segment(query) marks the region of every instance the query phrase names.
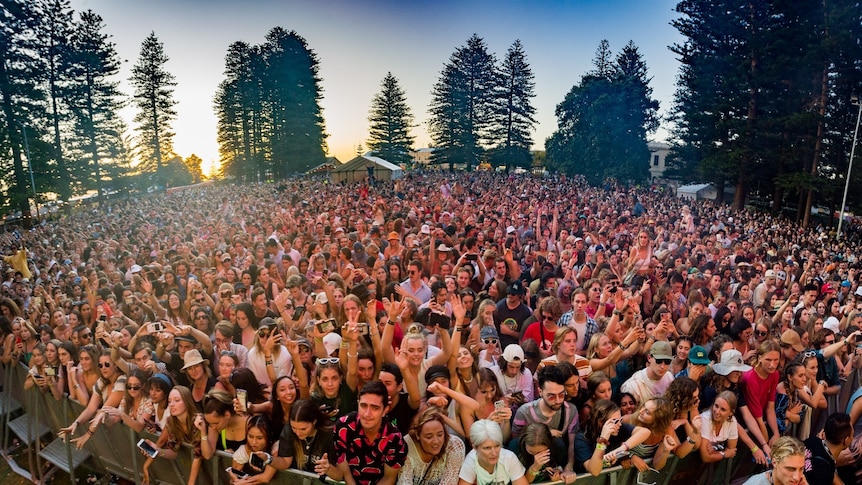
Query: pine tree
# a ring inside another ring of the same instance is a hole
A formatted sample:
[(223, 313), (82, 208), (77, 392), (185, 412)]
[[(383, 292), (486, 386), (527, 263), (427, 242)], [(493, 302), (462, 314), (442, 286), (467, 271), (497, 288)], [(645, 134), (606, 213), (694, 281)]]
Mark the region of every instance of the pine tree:
[(413, 116), (407, 103), (405, 94), (399, 85), (398, 80), (389, 72), (382, 82), (380, 91), (373, 99), (369, 120), (370, 124), (368, 146), (376, 155), (390, 162), (397, 164), (406, 164), (410, 162), (411, 158), (408, 152), (412, 149), (414, 138), (410, 134), (413, 122)]
[(460, 47), (452, 54), (432, 92), (432, 101), (429, 111), (431, 115), (429, 130), (437, 148), (432, 156), (432, 163), (448, 163), (452, 169), (455, 164), (464, 164), (468, 171), (480, 162), (486, 146), (491, 142), (490, 128), (493, 121), (494, 89), (497, 84), (495, 73), (495, 58), (488, 51), (484, 40), (474, 34), (468, 40), (465, 46)]
[[(100, 16), (89, 10), (81, 14), (73, 36), (74, 54), (71, 71), (75, 78), (75, 83), (70, 89), (70, 101), (75, 118), (76, 139), (83, 163), (78, 181), (84, 189), (97, 188), (100, 196), (104, 196), (104, 183), (106, 179), (111, 180), (120, 175), (123, 170), (116, 168), (123, 149), (122, 138), (125, 127), (117, 113), (123, 107), (117, 81), (113, 79), (119, 71), (120, 61), (114, 45), (103, 31), (105, 26)], [(113, 167), (105, 172), (106, 165)]]
[[(635, 45), (631, 42), (619, 53), (614, 64), (606, 65), (606, 57), (603, 53), (594, 60), (596, 69), (583, 76), (580, 83), (573, 87), (556, 109), (558, 128), (546, 141), (547, 165), (566, 173), (584, 174), (589, 182), (597, 184), (609, 176), (624, 182), (640, 182), (646, 178), (649, 155), (646, 146), (646, 134), (655, 130), (658, 125), (657, 111), (659, 103), (651, 98), (646, 66)], [(599, 53), (605, 52), (605, 40), (599, 47)]]
[(319, 61), (316, 54), (308, 47), (306, 41), (294, 31), (288, 31), (280, 27), (274, 27), (267, 35), (262, 50), (266, 70), (262, 78), (269, 109), (266, 135), (271, 152), (268, 165), (273, 174), (282, 178), (291, 173), (304, 172), (320, 164), (325, 160), (326, 142), (325, 126), (320, 103), (322, 96), (319, 73)]
[(492, 166), (504, 165), (508, 171), (514, 167), (530, 167), (532, 160), (530, 149), (532, 142), (531, 132), (535, 124), (535, 109), (531, 103), (535, 87), (534, 76), (528, 62), (520, 40), (516, 40), (508, 50), (498, 71), (498, 85), (495, 91), (496, 100), (494, 114), (494, 122), (491, 129), (491, 137), (496, 140), (497, 145), (492, 154)]
[[(29, 198), (32, 191), (23, 159), (25, 129), (28, 141), (36, 141), (42, 136), (38, 131), (40, 117), (45, 112), (44, 93), (40, 88), (45, 70), (41, 58), (37, 57), (38, 45), (31, 34), (38, 30), (39, 15), (30, 1), (9, 0), (0, 4), (0, 103), (2, 107), (0, 122), (3, 131), (0, 135), (0, 166), (5, 184), (4, 205), (17, 207), (21, 212), (26, 225), (31, 221)], [(27, 157), (31, 169), (34, 165), (34, 159)], [(11, 161), (7, 158), (11, 151)]]
[(229, 46), (225, 61), (225, 79), (220, 83), (214, 98), (214, 107), (217, 117), (218, 139), (222, 174), (238, 176), (254, 173), (258, 168), (253, 155), (260, 143), (255, 143), (255, 121), (263, 115), (263, 104), (260, 98), (260, 87), (259, 77), (263, 72), (255, 72), (255, 60), (260, 57), (253, 47), (244, 42), (234, 42)]
[(132, 71), (131, 83), (135, 88), (133, 99), (138, 111), (133, 120), (137, 125), (137, 144), (135, 148), (138, 156), (142, 163), (142, 171), (155, 171), (158, 179), (165, 160), (173, 157), (173, 140), (174, 134), (171, 129), (171, 123), (176, 116), (174, 95), (175, 77), (164, 68), (169, 59), (164, 51), (164, 47), (153, 31), (143, 42), (140, 55)]
[(73, 11), (70, 7), (69, 0), (40, 0), (39, 5), (41, 22), (38, 36), (41, 55), (45, 62), (47, 82), (47, 92), (50, 103), (50, 115), (53, 134), (54, 161), (56, 165), (56, 173), (52, 184), (61, 200), (68, 200), (71, 195), (70, 172), (63, 149), (63, 137), (61, 133), (61, 124), (65, 125), (69, 117), (68, 106), (64, 103), (71, 77), (72, 37), (74, 26)]

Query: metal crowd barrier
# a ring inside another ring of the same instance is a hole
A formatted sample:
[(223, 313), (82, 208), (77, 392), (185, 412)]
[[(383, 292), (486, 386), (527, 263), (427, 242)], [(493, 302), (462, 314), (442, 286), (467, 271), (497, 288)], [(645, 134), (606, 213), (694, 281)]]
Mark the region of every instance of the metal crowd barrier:
[[(143, 437), (155, 440), (157, 436), (144, 432), (139, 435), (124, 425), (101, 426), (80, 451), (74, 444), (56, 437), (59, 430), (73, 421), (85, 408), (64, 396), (59, 402), (49, 393), (44, 394), (35, 388), (25, 392), (22, 386), (28, 370), (24, 365), (8, 366), (4, 369), (3, 390), (0, 396), (0, 442), (3, 454), (13, 471), (35, 483), (45, 483), (57, 469), (69, 474), (74, 484), (76, 470), (82, 466), (99, 474), (110, 474), (140, 484), (143, 457), (138, 451), (136, 442)], [(579, 474), (575, 482), (580, 485), (665, 485), (680, 482), (696, 485), (728, 484), (732, 478), (738, 478), (755, 472), (750, 453), (743, 446), (738, 449), (737, 458), (705, 466), (695, 451), (683, 460), (672, 456), (661, 471), (640, 473), (634, 469), (627, 469), (617, 466), (606, 469), (598, 476)], [(187, 485), (192, 461), (192, 446), (184, 445), (176, 460), (156, 459), (150, 469), (151, 484)], [(219, 450), (214, 457), (203, 464), (197, 483), (204, 485), (215, 485), (229, 482), (225, 469), (231, 465), (232, 456)], [(323, 485), (318, 475), (295, 470), (279, 471), (270, 483), (281, 485)], [(18, 465), (9, 446), (13, 433), (28, 450), (28, 471)], [(43, 460), (54, 466), (47, 472), (43, 472)], [(345, 483), (326, 479), (329, 485)], [(547, 482), (539, 485), (552, 485), (563, 482)]]

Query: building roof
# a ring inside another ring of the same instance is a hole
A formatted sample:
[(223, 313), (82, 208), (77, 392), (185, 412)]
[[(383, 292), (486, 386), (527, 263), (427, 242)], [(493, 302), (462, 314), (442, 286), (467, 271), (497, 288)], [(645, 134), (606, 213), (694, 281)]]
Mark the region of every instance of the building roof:
[(347, 172), (359, 169), (363, 170), (371, 163), (394, 172), (400, 173), (402, 169), (398, 166), (381, 158), (369, 155), (361, 155), (335, 168), (332, 172)]
[(704, 183), (702, 184), (693, 184), (685, 185), (678, 187), (677, 192), (695, 193), (707, 188), (712, 188), (712, 184)]

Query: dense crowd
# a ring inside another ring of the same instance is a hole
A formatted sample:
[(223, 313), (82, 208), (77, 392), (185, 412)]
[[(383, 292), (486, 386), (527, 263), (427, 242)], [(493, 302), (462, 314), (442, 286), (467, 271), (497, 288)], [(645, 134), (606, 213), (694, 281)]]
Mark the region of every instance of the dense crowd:
[(748, 457), (758, 465), (748, 483), (797, 484), (822, 480), (854, 483), (862, 461), (862, 372), (862, 288), (855, 246), (770, 216), (672, 196), (662, 191), (616, 185), (589, 187), (581, 179), (494, 174), (413, 172), (398, 180), (337, 185), (320, 178), (297, 178), (277, 184), (197, 186), (83, 209), (31, 230), (8, 228), (0, 236), (4, 254), (0, 327), (3, 365), (21, 362), (30, 369), (24, 386), (77, 401), (87, 409), (61, 432), (81, 447), (103, 426), (125, 426), (159, 435), (143, 445), (145, 483), (154, 460), (174, 459), (184, 442), (194, 448), (190, 484), (217, 449), (233, 454), (231, 481), (241, 484), (266, 483), (279, 470), (295, 468), (355, 484), (516, 484), (557, 480), (572, 483), (577, 473), (597, 474), (614, 464), (637, 468), (637, 482), (647, 482), (672, 456), (696, 455), (706, 464)]

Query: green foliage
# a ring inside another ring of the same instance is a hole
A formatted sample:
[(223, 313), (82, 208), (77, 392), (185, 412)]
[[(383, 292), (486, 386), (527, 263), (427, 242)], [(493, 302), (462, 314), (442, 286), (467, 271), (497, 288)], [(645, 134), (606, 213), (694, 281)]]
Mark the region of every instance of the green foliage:
[(526, 58), (526, 54), (520, 41), (516, 40), (508, 50), (498, 70), (493, 119), (493, 123), (490, 130), (491, 137), (496, 141), (496, 146), (488, 156), (493, 166), (505, 166), (507, 171), (515, 167), (529, 168), (532, 161), (529, 150), (532, 144), (531, 132), (535, 124), (535, 109), (531, 103), (535, 87), (534, 76)]
[(492, 140), (489, 131), (493, 122), (495, 91), (497, 85), (494, 56), (488, 52), (485, 42), (474, 33), (468, 40), (466, 45), (458, 48), (450, 57), (432, 91), (432, 100), (430, 108), (429, 132), (437, 148), (432, 155), (432, 163), (447, 164), (452, 168), (457, 164), (463, 164), (469, 170), (480, 162), (484, 149)]
[(407, 103), (405, 94), (399, 85), (398, 80), (389, 72), (382, 82), (381, 91), (373, 98), (369, 120), (370, 124), (368, 146), (379, 157), (392, 163), (399, 164), (409, 164), (411, 160), (409, 152), (412, 148), (414, 137), (410, 135), (410, 130), (413, 126), (413, 116)]
[(685, 38), (683, 43), (671, 46), (682, 64), (672, 115), (675, 139), (674, 173), (686, 182), (697, 176), (723, 186), (727, 180), (736, 186), (737, 198), (734, 205), (741, 206), (750, 187), (759, 187), (761, 194), (772, 194), (776, 211), (784, 205), (796, 205), (799, 200), (819, 193), (835, 202), (835, 181), (843, 177), (849, 156), (855, 110), (849, 103), (849, 94), (862, 92), (862, 78), (858, 61), (862, 56), (862, 4), (849, 0), (822, 2), (816, 0), (747, 2), (736, 0), (684, 0), (675, 8), (681, 16), (672, 23)]
[(225, 59), (225, 78), (220, 84), (214, 98), (214, 107), (218, 120), (218, 142), (223, 174), (255, 179), (273, 175), (283, 177), (291, 173), (304, 172), (325, 160), (326, 136), (320, 101), (322, 97), (319, 74), (319, 61), (315, 53), (309, 49), (305, 40), (295, 32), (276, 27), (268, 32), (264, 45), (252, 46), (243, 42), (236, 42), (230, 45)]
[(592, 183), (599, 183), (609, 176), (622, 181), (640, 182), (647, 178), (649, 154), (645, 136), (658, 128), (658, 102), (651, 98), (652, 92), (647, 75), (647, 67), (635, 45), (630, 41), (617, 56), (613, 64), (608, 64), (609, 46), (603, 40), (594, 62), (597, 69), (583, 76), (580, 83), (573, 87), (556, 109), (558, 128), (546, 141), (547, 160), (549, 167), (567, 174), (582, 174)]
[[(44, 64), (38, 54), (38, 47), (33, 34), (38, 29), (39, 16), (34, 4), (25, 1), (11, 0), (0, 4), (0, 109), (0, 126), (3, 130), (0, 134), (0, 171), (3, 175), (5, 192), (2, 199), (2, 206), (19, 208), (26, 217), (30, 214), (29, 198), (32, 193), (27, 172), (24, 166), (24, 141), (23, 130), (27, 130), (29, 139), (37, 140), (41, 137), (44, 117), (44, 91), (42, 87)], [(27, 163), (34, 167), (45, 164), (45, 160), (28, 159)]]
[(165, 159), (174, 156), (172, 143), (174, 135), (171, 128), (171, 123), (176, 117), (174, 94), (175, 77), (164, 68), (169, 58), (164, 50), (164, 46), (152, 31), (143, 42), (138, 60), (133, 67), (130, 81), (134, 87), (133, 103), (138, 110), (133, 120), (137, 125), (137, 133), (135, 151), (141, 162), (140, 171), (156, 172), (158, 177)]
[(117, 164), (123, 157), (122, 137), (125, 127), (118, 115), (118, 111), (123, 105), (117, 82), (113, 80), (119, 71), (120, 61), (114, 45), (103, 32), (104, 25), (100, 16), (89, 10), (81, 14), (72, 37), (74, 48), (70, 62), (70, 71), (75, 83), (68, 89), (68, 100), (74, 119), (74, 129), (71, 154), (77, 157), (76, 169), (69, 181), (78, 185), (81, 192), (95, 188), (102, 193), (104, 181), (108, 183), (126, 168)]

